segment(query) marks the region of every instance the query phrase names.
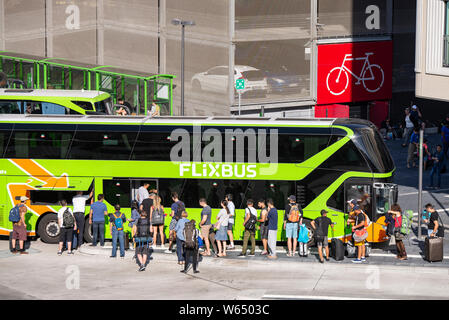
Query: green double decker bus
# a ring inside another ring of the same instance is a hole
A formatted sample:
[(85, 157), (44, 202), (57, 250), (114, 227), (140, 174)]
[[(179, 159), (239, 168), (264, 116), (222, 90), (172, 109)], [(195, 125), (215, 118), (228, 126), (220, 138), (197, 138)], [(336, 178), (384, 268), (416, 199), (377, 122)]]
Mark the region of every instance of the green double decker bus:
[[(166, 213), (165, 230), (167, 236), (170, 220), (171, 192), (176, 191), (185, 205), (190, 219), (200, 220), (199, 198), (206, 198), (212, 209), (213, 223), (225, 194), (233, 194), (236, 211), (234, 236), (237, 241), (242, 239), (244, 229), (243, 224), (246, 201), (272, 198), (279, 213), (278, 241), (286, 240), (283, 225), (284, 208), (289, 195), (295, 195), (304, 210), (304, 222), (311, 232), (310, 222), (320, 215), (321, 209), (326, 209), (335, 225), (335, 232), (328, 235), (349, 242), (352, 229), (346, 225), (348, 214), (347, 199), (364, 199), (364, 208), (370, 219), (368, 242), (382, 242), (387, 240), (384, 223), (385, 213), (397, 197), (397, 186), (392, 182), (395, 166), (384, 142), (374, 125), (368, 121), (351, 119), (312, 119), (213, 117), (127, 117), (88, 115), (84, 116), (44, 116), (5, 115), (0, 120), (0, 234), (8, 235), (13, 226), (8, 220), (8, 212), (23, 194), (28, 196), (26, 222), (29, 236), (39, 236), (44, 242), (53, 243), (58, 242), (59, 230), (56, 213), (61, 199), (66, 199), (70, 205), (73, 197), (78, 190), (88, 194), (93, 190), (95, 200), (98, 194), (104, 194), (108, 211), (112, 213), (114, 204), (120, 204), (123, 213), (129, 218), (131, 214), (130, 204), (136, 197), (138, 188), (145, 182), (150, 183), (150, 189), (157, 189)], [(84, 236), (88, 242), (92, 239), (92, 228), (86, 227)], [(86, 208), (86, 224), (89, 210), (89, 204)], [(106, 238), (111, 237), (106, 226)], [(258, 230), (255, 239), (261, 239)]]

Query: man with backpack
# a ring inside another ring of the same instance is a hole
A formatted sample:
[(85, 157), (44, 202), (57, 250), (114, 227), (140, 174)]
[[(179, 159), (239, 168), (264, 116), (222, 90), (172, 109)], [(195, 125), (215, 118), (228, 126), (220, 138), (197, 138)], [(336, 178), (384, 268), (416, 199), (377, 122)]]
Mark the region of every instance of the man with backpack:
[[(135, 237), (134, 241), (136, 244), (136, 261), (139, 267), (140, 272), (144, 271), (148, 262), (148, 258), (150, 253), (149, 244), (152, 240), (150, 236), (150, 220), (145, 211), (141, 211), (139, 219), (138, 217), (133, 226), (132, 232)], [(137, 203), (135, 205), (137, 208)]]
[[(20, 196), (20, 203), (18, 204), (10, 210), (9, 219), (13, 224), (12, 240), (11, 243), (12, 245), (11, 252), (15, 254), (19, 252), (22, 254), (28, 254), (24, 248), (24, 243), (27, 239), (27, 233), (25, 221), (25, 215), (27, 211), (26, 201), (30, 199), (25, 196)], [(19, 251), (16, 250), (16, 243), (17, 239), (19, 242)]]
[(115, 207), (115, 212), (109, 215), (110, 228), (110, 232), (112, 236), (112, 251), (111, 258), (115, 258), (117, 251), (117, 240), (119, 241), (120, 247), (120, 257), (123, 259), (125, 255), (125, 249), (124, 244), (125, 246), (124, 231), (124, 224), (127, 220), (125, 215), (120, 212), (120, 205), (116, 203)]
[(193, 218), (192, 220), (185, 223), (183, 233), (184, 243), (183, 241), (185, 259), (184, 268), (181, 272), (183, 273), (187, 273), (190, 263), (192, 263), (193, 271), (195, 273), (200, 273), (197, 269), (198, 263), (198, 251), (199, 247), (198, 242), (199, 231), (196, 228), (196, 222)]
[(178, 193), (176, 192), (172, 192), (171, 196), (173, 201), (173, 203), (171, 207), (171, 212), (170, 217), (171, 215), (172, 219), (169, 226), (169, 248), (164, 252), (169, 254), (172, 253), (172, 247), (176, 237), (176, 233), (175, 229), (178, 222), (182, 217), (182, 212), (185, 211), (185, 204), (181, 201), (179, 199)]
[(293, 257), (296, 251), (298, 232), (298, 228), (299, 224), (302, 224), (303, 211), (300, 205), (296, 203), (296, 198), (294, 195), (290, 195), (288, 198), (289, 203), (285, 206), (284, 223), (284, 230), (286, 230), (287, 244), (288, 250), (287, 257)]
[(211, 227), (212, 227), (211, 221), (212, 211), (211, 207), (207, 204), (207, 202), (205, 198), (201, 198), (199, 201), (200, 206), (204, 208), (202, 209), (201, 214), (201, 221), (200, 223), (201, 235), (204, 241), (205, 245), (205, 251), (201, 254), (205, 256), (210, 256), (211, 254), (209, 236)]
[(72, 249), (72, 242), (74, 229), (75, 231), (77, 227), (76, 225), (76, 221), (72, 211), (67, 205), (67, 200), (61, 200), (60, 202), (62, 207), (58, 211), (58, 222), (60, 229), (59, 249), (58, 254), (59, 256), (62, 255), (63, 244), (67, 241), (68, 254), (71, 255), (73, 254)]
[(256, 243), (255, 238), (255, 233), (257, 221), (257, 212), (254, 206), (254, 201), (251, 199), (247, 199), (247, 207), (245, 210), (245, 219), (243, 225), (245, 229), (244, 234), (243, 244), (242, 251), (239, 255), (239, 257), (246, 257), (246, 255), (248, 244), (248, 240), (251, 239), (251, 250), (248, 256), (254, 256), (255, 254)]

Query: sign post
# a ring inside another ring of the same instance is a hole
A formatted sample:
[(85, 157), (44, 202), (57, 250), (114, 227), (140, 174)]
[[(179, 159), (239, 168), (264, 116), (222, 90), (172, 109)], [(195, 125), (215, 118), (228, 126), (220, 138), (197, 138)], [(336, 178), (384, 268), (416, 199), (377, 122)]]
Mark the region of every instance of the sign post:
[(237, 90), (239, 98), (239, 103), (238, 101), (239, 107), (239, 117), (241, 114), (241, 89), (242, 91), (245, 87), (245, 80), (243, 79), (237, 79), (235, 85), (235, 89)]

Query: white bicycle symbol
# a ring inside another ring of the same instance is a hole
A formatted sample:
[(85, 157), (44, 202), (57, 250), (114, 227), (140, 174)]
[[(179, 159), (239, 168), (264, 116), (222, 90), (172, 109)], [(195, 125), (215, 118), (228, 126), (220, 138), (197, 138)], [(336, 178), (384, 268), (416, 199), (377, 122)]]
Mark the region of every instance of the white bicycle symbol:
[[(346, 54), (340, 67), (336, 67), (328, 73), (326, 81), (328, 91), (334, 95), (338, 96), (344, 93), (348, 87), (349, 83), (349, 73), (358, 81), (354, 85), (358, 85), (362, 82), (364, 87), (368, 92), (372, 93), (376, 92), (382, 88), (384, 81), (384, 71), (379, 65), (369, 63), (369, 56), (375, 54), (370, 52), (365, 54), (365, 57), (352, 58), (352, 54)], [(348, 61), (360, 61), (365, 60), (359, 76), (355, 74), (344, 64)], [(340, 79), (342, 74), (344, 74), (344, 79)]]

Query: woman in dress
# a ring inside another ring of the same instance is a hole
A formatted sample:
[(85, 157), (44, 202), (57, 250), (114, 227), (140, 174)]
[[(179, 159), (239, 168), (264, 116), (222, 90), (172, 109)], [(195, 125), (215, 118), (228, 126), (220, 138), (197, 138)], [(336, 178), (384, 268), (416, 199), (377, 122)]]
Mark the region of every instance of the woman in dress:
[(217, 229), (215, 237), (218, 247), (218, 252), (217, 256), (220, 257), (226, 256), (226, 242), (228, 239), (227, 233), (227, 229), (229, 217), (230, 212), (228, 208), (228, 204), (226, 200), (223, 200), (221, 203), (222, 208), (219, 212), (216, 218), (217, 222), (214, 227)]

